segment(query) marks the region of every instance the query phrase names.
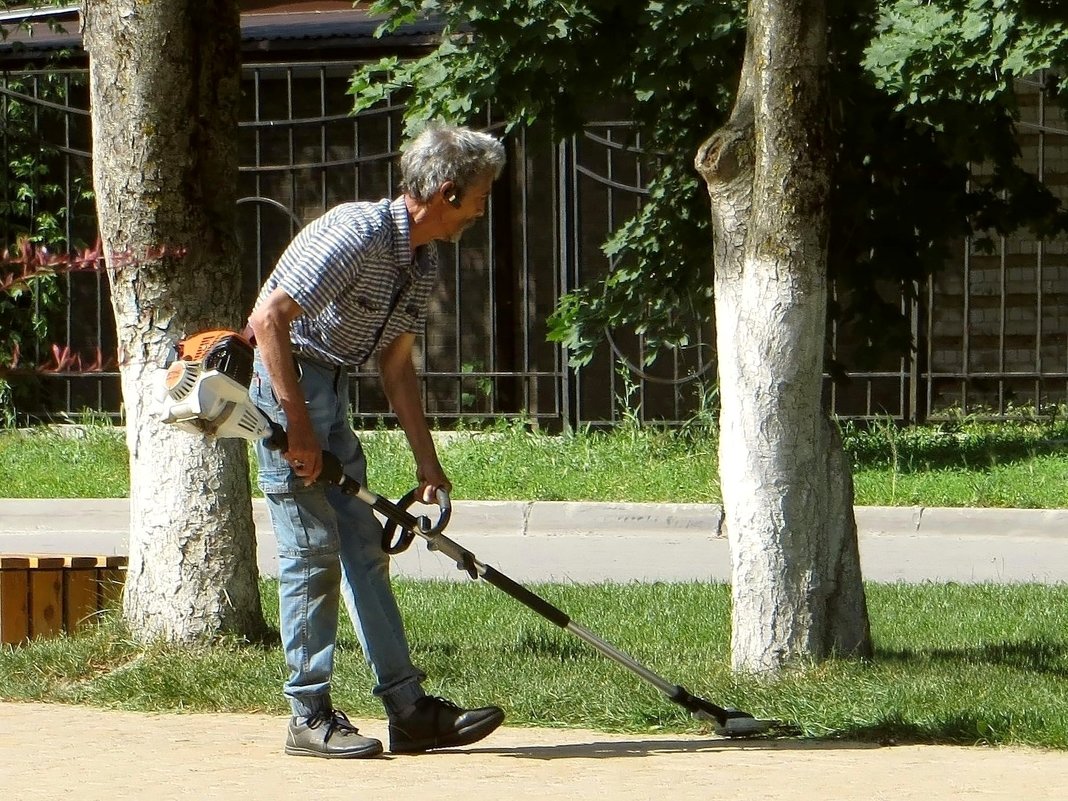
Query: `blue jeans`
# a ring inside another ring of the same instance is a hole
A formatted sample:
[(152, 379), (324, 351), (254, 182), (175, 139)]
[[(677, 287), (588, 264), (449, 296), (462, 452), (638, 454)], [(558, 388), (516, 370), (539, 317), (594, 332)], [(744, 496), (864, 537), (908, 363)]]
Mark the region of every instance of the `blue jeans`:
[[(320, 484), (305, 486), (280, 453), (268, 449), (262, 440), (255, 445), (259, 466), (259, 486), (265, 495), (279, 554), (280, 631), (290, 675), (283, 688), (295, 717), (332, 709), (330, 694), (340, 601), (343, 597), (375, 681), (374, 692), (392, 715), (425, 694), (420, 683), (426, 676), (411, 663), (409, 648), (389, 578), (389, 557), (381, 548), (382, 526), (367, 503)], [(321, 445), (339, 458), (347, 474), (364, 484), (367, 464), (362, 448), (348, 421), (348, 373), (300, 358), (297, 368), (311, 421)], [(268, 375), (257, 353), (250, 393), (253, 400), (275, 422), (286, 426), (285, 414), (275, 398)]]

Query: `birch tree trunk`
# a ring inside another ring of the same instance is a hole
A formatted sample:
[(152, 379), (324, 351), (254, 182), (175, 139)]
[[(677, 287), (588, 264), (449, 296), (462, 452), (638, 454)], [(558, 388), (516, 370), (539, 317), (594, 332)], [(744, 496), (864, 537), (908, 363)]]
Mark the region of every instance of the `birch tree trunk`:
[(246, 444), (238, 440), (211, 443), (161, 424), (154, 412), (155, 371), (180, 336), (208, 327), (241, 327), (239, 264), (234, 231), (237, 171), (236, 142), (240, 78), (239, 15), (234, 0), (87, 0), (83, 4), (83, 40), (89, 54), (94, 186), (116, 322), (131, 478), (130, 552), (123, 613), (136, 638), (185, 642), (227, 631), (258, 638), (264, 630), (258, 587)]
[(721, 403), (720, 477), (732, 559), (732, 666), (739, 671), (773, 673), (797, 660), (821, 660), (833, 654), (865, 656), (871, 653), (869, 625), (858, 552), (850, 464), (821, 400), (828, 286), (827, 255), (830, 152), (826, 92), (827, 49), (825, 0), (750, 0), (747, 47), (737, 99), (729, 122), (700, 147), (695, 164), (709, 187), (714, 232), (715, 300)]

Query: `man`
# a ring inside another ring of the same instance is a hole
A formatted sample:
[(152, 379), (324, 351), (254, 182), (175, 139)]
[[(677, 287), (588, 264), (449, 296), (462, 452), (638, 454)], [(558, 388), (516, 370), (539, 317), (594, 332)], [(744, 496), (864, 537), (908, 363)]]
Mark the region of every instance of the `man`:
[(375, 357), (386, 396), (411, 446), (422, 498), (432, 498), (436, 489), (452, 487), (439, 462), (425, 416), (412, 359), (413, 342), (423, 323), (437, 268), (436, 240), (454, 241), (483, 214), (491, 188), (506, 160), (502, 144), (491, 136), (462, 127), (431, 126), (401, 149), (402, 195), (393, 201), (342, 203), (305, 227), (290, 244), (261, 290), (249, 322), (258, 347), (251, 393), (256, 404), (288, 431), (288, 450), (281, 455), (258, 443), (259, 478), (279, 546), (281, 633), (290, 675), (284, 688), (292, 709), (285, 749), (288, 754), (334, 758), (370, 757), (382, 753), (382, 742), (362, 735), (332, 703), (330, 693), (340, 596), (344, 597), (389, 720), (390, 751), (409, 752), (466, 745), (485, 737), (502, 723), (505, 713), (495, 706), (465, 710), (448, 701), (425, 695), (421, 682), (426, 676), (413, 664), (390, 582), (388, 559), (381, 546), (381, 526), (368, 505), (314, 482), (321, 470), (323, 449), (336, 454), (348, 475), (363, 483), (367, 467), (361, 445), (348, 423), (347, 369)]

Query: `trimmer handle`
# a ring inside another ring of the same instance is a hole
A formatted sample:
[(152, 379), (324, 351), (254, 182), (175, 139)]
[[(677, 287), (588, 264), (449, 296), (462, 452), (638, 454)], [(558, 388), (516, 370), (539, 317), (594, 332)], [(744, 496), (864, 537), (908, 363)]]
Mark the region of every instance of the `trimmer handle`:
[(287, 433), (283, 427), (263, 414), (266, 421), (270, 427), (271, 432), (265, 439), (265, 444), (268, 449), (284, 453), (288, 448), (288, 440)]
[(342, 486), (347, 478), (343, 472), (342, 465), (335, 455), (328, 451), (322, 451), (322, 468), (316, 481), (335, 485)]
[[(451, 516), (451, 501), (447, 491), (441, 488), (436, 489), (435, 496), (439, 509), (438, 520), (432, 524), (427, 516), (414, 517), (407, 510), (419, 497), (418, 487), (411, 490), (395, 504), (373, 493), (354, 479), (344, 474), (341, 463), (333, 453), (323, 450), (322, 455), (322, 469), (317, 480), (338, 487), (343, 493), (358, 497), (384, 516), (388, 522), (383, 530), (382, 545), (384, 551), (392, 555), (400, 553), (408, 548), (417, 533), (432, 537), (444, 530)], [(271, 449), (284, 452), (288, 448), (287, 435), (282, 427), (271, 421), (271, 432), (265, 444)]]
[[(342, 485), (345, 478), (340, 461), (330, 451), (322, 450), (322, 468), (317, 480), (334, 485)], [(288, 450), (288, 436), (284, 428), (272, 420), (267, 419), (272, 432), (265, 438), (264, 443), (268, 449), (283, 453)]]
[[(383, 529), (382, 548), (387, 553), (393, 555), (403, 552), (410, 546), (416, 534), (410, 527), (402, 527), (394, 517), (389, 517), (389, 521)], [(426, 515), (417, 518), (423, 534), (430, 536), (439, 533), (445, 529), (451, 517), (451, 501), (446, 489), (436, 488), (435, 499), (439, 508), (439, 515), (436, 523), (432, 525)], [(421, 500), (418, 487), (411, 490), (394, 505), (398, 510), (406, 512), (415, 501)]]
[(337, 486), (342, 492), (359, 498), (383, 515), (388, 522), (384, 526), (381, 545), (385, 552), (392, 555), (400, 553), (408, 548), (418, 533), (429, 538), (443, 531), (448, 524), (451, 516), (451, 502), (448, 492), (441, 488), (436, 489), (435, 496), (439, 509), (438, 520), (433, 524), (427, 516), (414, 517), (407, 509), (419, 499), (419, 487), (410, 490), (397, 504), (375, 494), (344, 473), (341, 464), (335, 455), (328, 451), (323, 451), (323, 467), (317, 480)]

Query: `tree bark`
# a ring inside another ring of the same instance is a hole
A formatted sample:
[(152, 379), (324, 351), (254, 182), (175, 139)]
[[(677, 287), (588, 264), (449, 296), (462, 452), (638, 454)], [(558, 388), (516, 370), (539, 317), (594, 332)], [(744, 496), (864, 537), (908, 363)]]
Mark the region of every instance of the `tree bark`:
[(177, 338), (207, 327), (242, 327), (238, 250), (234, 233), (237, 173), (236, 141), (240, 79), (239, 14), (234, 0), (216, 0), (209, 4), (180, 0), (89, 0), (83, 3), (83, 39), (90, 58), (90, 78), (94, 188), (118, 334), (119, 357), (131, 475), (130, 555), (122, 610), (136, 638), (185, 642), (225, 631), (258, 638), (265, 628), (260, 604), (246, 444), (238, 439), (212, 443), (162, 425), (154, 413), (156, 372)]
[(720, 471), (725, 515), (732, 556), (732, 663), (735, 670), (770, 673), (799, 660), (822, 660), (834, 654), (865, 656), (872, 652), (857, 541), (850, 465), (836, 430), (822, 408), (822, 379), (828, 286), (827, 255), (830, 154), (826, 90), (827, 53), (825, 0), (750, 0), (747, 46), (739, 89), (730, 121), (699, 148), (695, 165), (708, 185), (714, 234), (715, 298), (721, 403)]

